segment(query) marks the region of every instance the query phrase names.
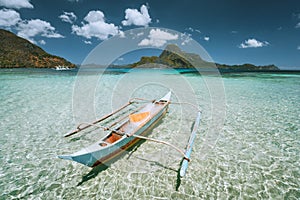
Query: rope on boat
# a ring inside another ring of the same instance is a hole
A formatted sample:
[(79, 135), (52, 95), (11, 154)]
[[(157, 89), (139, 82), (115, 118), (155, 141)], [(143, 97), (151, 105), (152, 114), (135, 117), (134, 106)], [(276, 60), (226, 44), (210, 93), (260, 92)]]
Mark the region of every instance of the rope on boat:
[(202, 112), (199, 108), (199, 107), (194, 104), (187, 102), (170, 102), (170, 104), (176, 104), (174, 105), (179, 104), (177, 105), (184, 104), (189, 105), (195, 108), (195, 110), (196, 108), (198, 112), (202, 113)]
[(173, 148), (181, 154), (182, 154), (183, 158), (187, 160), (187, 161), (191, 161), (190, 160), (181, 149), (180, 149), (174, 145), (168, 142), (167, 142), (160, 140), (155, 139), (143, 136), (137, 135), (127, 135), (126, 133), (127, 137), (135, 137), (140, 139), (152, 141), (157, 143), (164, 144)]

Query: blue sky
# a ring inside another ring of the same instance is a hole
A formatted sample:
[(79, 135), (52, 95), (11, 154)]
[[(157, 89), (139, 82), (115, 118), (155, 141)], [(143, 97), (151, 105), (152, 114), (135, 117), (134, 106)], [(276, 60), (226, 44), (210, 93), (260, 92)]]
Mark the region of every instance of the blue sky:
[[(274, 64), (282, 68), (293, 68), (300, 69), (300, 1), (296, 0), (277, 1), (261, 0), (210, 0), (162, 1), (156, 0), (152, 1), (102, 0), (0, 0), (0, 28), (9, 30), (23, 37), (40, 46), (49, 53), (61, 56), (76, 64), (80, 64), (91, 50), (95, 48), (99, 43), (117, 35), (121, 35), (128, 30), (135, 28), (148, 27), (156, 27), (155, 37), (172, 37), (172, 35), (164, 35), (163, 31), (158, 31), (158, 27), (170, 29), (180, 32), (190, 37), (202, 45), (216, 63), (235, 64), (252, 63), (258, 65)], [(145, 38), (144, 44), (155, 48), (161, 44), (153, 42), (150, 36)], [(147, 51), (148, 56), (152, 51)], [(172, 43), (172, 39), (166, 41)]]

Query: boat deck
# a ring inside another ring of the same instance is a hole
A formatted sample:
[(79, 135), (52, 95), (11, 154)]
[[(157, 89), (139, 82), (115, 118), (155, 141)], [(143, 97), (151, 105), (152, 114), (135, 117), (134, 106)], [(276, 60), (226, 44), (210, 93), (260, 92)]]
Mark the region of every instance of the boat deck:
[(149, 116), (144, 119), (140, 121), (135, 123), (130, 121), (129, 117), (125, 119), (123, 123), (118, 127), (115, 130), (125, 135), (122, 136), (114, 131), (110, 132), (108, 135), (97, 142), (93, 144), (86, 148), (82, 149), (74, 154), (75, 155), (79, 155), (85, 153), (96, 151), (97, 151), (103, 148), (106, 148), (113, 145), (117, 142), (123, 138), (123, 139), (127, 137), (125, 134), (131, 134), (135, 132), (137, 128), (142, 126), (150, 120), (167, 105), (167, 102), (161, 101), (163, 102), (160, 101), (149, 104), (148, 104), (137, 112), (135, 113), (138, 113), (149, 112)]
[[(136, 129), (144, 124), (150, 120), (160, 111), (166, 106), (166, 102), (155, 102), (155, 103), (147, 105), (137, 112), (136, 114), (143, 113), (149, 113), (149, 115), (148, 115), (141, 120), (140, 120), (136, 122), (132, 122), (128, 117), (126, 120), (121, 126), (116, 129), (119, 132), (125, 134), (130, 134), (134, 132), (135, 130)], [(102, 141), (104, 142), (99, 144), (102, 146), (106, 146), (114, 143), (123, 137), (119, 134), (114, 132), (112, 132)]]

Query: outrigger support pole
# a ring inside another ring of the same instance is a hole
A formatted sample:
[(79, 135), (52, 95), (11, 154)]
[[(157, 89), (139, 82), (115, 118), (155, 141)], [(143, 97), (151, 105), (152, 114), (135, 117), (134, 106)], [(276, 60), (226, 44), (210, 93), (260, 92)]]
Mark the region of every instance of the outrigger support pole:
[(189, 105), (193, 107), (198, 111), (196, 119), (190, 136), (188, 143), (186, 147), (186, 150), (184, 154), (185, 155), (181, 164), (180, 172), (180, 176), (181, 178), (185, 176), (187, 168), (188, 168), (188, 162), (190, 161), (190, 157), (191, 155), (192, 149), (194, 142), (196, 136), (197, 130), (199, 126), (201, 118), (201, 110), (195, 105), (191, 103), (187, 102), (171, 102), (171, 104), (184, 104)]
[(87, 126), (79, 127), (83, 124), (79, 124), (76, 129), (70, 132), (65, 135), (64, 136), (64, 137), (68, 137), (77, 133), (80, 132), (80, 131), (90, 127), (108, 118), (125, 108), (135, 102), (132, 101), (130, 101), (118, 109), (106, 115), (95, 121), (91, 123), (86, 125)]
[(187, 145), (184, 160), (182, 162), (180, 172), (180, 177), (184, 177), (187, 169), (188, 167), (188, 163), (190, 159), (191, 154), (197, 130), (199, 126), (201, 117), (201, 112), (198, 112), (197, 117), (195, 121), (193, 129)]
[[(200, 123), (201, 117), (201, 111), (196, 105), (186, 102), (170, 102), (170, 104), (184, 104), (189, 105), (198, 110), (197, 115), (191, 134), (185, 152), (180, 149), (172, 144), (164, 141), (146, 137), (138, 135), (127, 135), (127, 137), (135, 137), (141, 139), (147, 140), (159, 143), (164, 144), (173, 148), (177, 151), (183, 156), (183, 160), (181, 164), (180, 172), (180, 176), (181, 178), (185, 176), (187, 168), (188, 168), (188, 164), (190, 161), (190, 160), (192, 149), (196, 135)], [(124, 135), (124, 133), (121, 133), (117, 132), (117, 134)]]
[[(89, 123), (82, 123), (78, 125), (76, 129), (70, 132), (65, 135), (64, 136), (64, 137), (68, 137), (77, 133), (92, 126), (93, 126), (98, 123), (110, 117), (115, 114), (124, 109), (130, 105), (134, 103), (138, 103), (134, 100), (147, 101), (153, 101), (155, 100), (150, 100), (139, 98), (132, 98), (134, 99), (130, 99), (128, 103), (124, 104), (123, 106), (112, 112), (100, 118), (93, 122)], [(86, 126), (80, 127), (84, 124), (86, 124)]]

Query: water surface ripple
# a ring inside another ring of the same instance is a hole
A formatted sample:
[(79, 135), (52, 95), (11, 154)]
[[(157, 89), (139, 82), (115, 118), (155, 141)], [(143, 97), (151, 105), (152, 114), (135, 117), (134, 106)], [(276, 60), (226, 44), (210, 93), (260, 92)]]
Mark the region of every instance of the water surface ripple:
[[(75, 127), (72, 111), (72, 94), (75, 77), (74, 73), (48, 74), (47, 72), (31, 73), (27, 71), (15, 73), (5, 70), (0, 70), (0, 166), (0, 199), (175, 199), (300, 199), (300, 193), (300, 90), (300, 74), (230, 74), (223, 76), (226, 98), (226, 118), (223, 128), (218, 134), (218, 139), (212, 149), (205, 151), (206, 136), (210, 121), (209, 115), (210, 109), (209, 94), (200, 76), (187, 74), (183, 76), (194, 86), (198, 101), (204, 111), (199, 133), (195, 145), (187, 175), (182, 181), (177, 192), (175, 188), (178, 183), (177, 174), (180, 160), (180, 156), (167, 147), (148, 142), (143, 143), (137, 150), (123, 157), (106, 170), (99, 172), (76, 163), (58, 159), (56, 155), (74, 151), (87, 144), (91, 143), (93, 138), (83, 136), (73, 140), (63, 138), (63, 134)], [(185, 119), (179, 119), (176, 114), (181, 111), (171, 107), (170, 111), (161, 124), (152, 131), (152, 137), (176, 143), (183, 148), (187, 135), (181, 130), (189, 130), (193, 114)], [(114, 81), (119, 74), (105, 74), (105, 83), (96, 97), (98, 103), (96, 108), (101, 115), (111, 110), (105, 107), (106, 95), (113, 87)], [(180, 129), (177, 128), (180, 122)]]

